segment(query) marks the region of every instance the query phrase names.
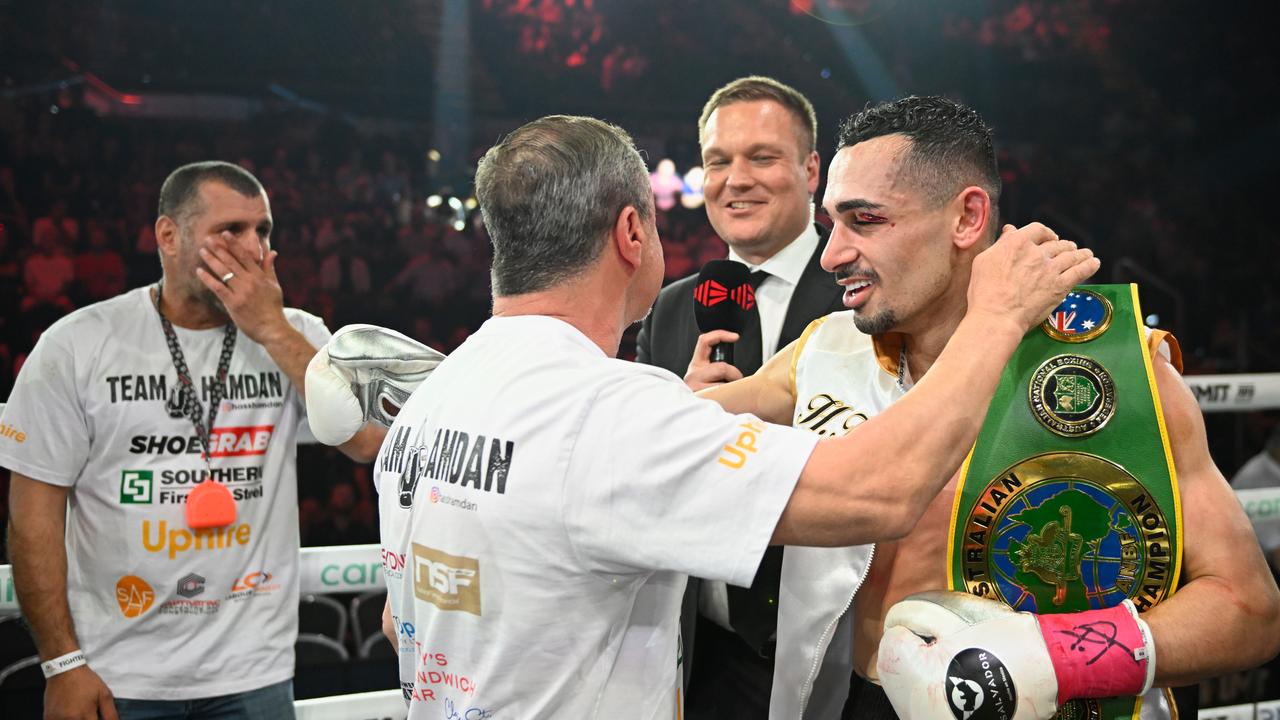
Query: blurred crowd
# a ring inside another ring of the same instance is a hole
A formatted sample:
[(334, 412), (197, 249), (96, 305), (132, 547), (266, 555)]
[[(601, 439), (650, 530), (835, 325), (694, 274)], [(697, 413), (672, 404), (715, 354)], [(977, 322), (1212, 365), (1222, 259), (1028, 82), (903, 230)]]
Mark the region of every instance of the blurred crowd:
[[(1105, 261), (1100, 282), (1141, 282), (1146, 310), (1180, 335), (1189, 372), (1265, 372), (1280, 367), (1280, 287), (1270, 277), (1280, 258), (1267, 212), (1276, 167), (1260, 149), (1275, 147), (1274, 103), (1260, 102), (1254, 90), (1279, 87), (1276, 55), (1256, 52), (1263, 27), (1248, 11), (1203, 20), (1230, 24), (1207, 53), (1204, 28), (1146, 0), (1010, 0), (994, 3), (904, 3), (885, 0), (782, 0), (617, 6), (586, 0), (489, 0), (469, 6), (469, 133), (457, 133), (459, 119), (432, 122), (439, 65), (433, 52), (446, 28), (448, 1), (358, 6), (232, 2), (228, 12), (155, 2), (105, 7), (55, 1), (0, 7), (0, 41), (5, 42), (5, 88), (87, 67), (129, 90), (231, 92), (260, 102), (247, 121), (131, 118), (96, 113), (82, 105), (81, 84), (0, 98), (0, 400), (44, 327), (71, 310), (159, 278), (153, 226), (159, 183), (177, 164), (213, 158), (238, 162), (258, 175), (270, 194), (285, 302), (323, 316), (331, 330), (350, 322), (382, 323), (448, 352), (487, 316), (489, 245), (468, 187), (442, 168), (441, 143), (463, 176), (501, 131), (550, 111), (598, 114), (631, 130), (653, 166), (670, 157), (682, 173), (699, 162), (695, 121), (700, 104), (714, 87), (745, 72), (769, 72), (805, 91), (818, 107), (822, 160), (829, 161), (836, 122), (881, 92), (953, 94), (978, 108), (995, 128), (1005, 180), (1002, 216), (1015, 224), (1037, 219), (1094, 248)], [(367, 472), (323, 448), (299, 452), (304, 544), (376, 541), (375, 500)], [(676, 202), (658, 215), (671, 280), (725, 253), (700, 209)], [(1260, 446), (1272, 421), (1253, 417), (1209, 433), (1228, 471)], [(324, 108), (265, 92), (266, 77), (327, 103)], [(215, 52), (200, 43), (235, 30), (239, 53)], [(294, 22), (303, 11), (322, 13), (315, 23)]]

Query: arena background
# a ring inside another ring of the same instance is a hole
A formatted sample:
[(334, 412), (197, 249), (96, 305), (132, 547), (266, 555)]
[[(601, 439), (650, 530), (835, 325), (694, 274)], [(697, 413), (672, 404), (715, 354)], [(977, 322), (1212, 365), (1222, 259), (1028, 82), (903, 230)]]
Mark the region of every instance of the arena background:
[[(286, 302), (322, 315), (332, 329), (353, 321), (386, 324), (448, 351), (487, 317), (488, 243), (470, 192), (474, 161), (501, 134), (541, 114), (570, 113), (600, 116), (628, 128), (648, 157), (658, 190), (679, 185), (657, 170), (666, 158), (680, 177), (699, 163), (696, 116), (712, 89), (745, 73), (769, 74), (807, 93), (817, 109), (824, 174), (838, 120), (872, 102), (908, 94), (946, 93), (976, 107), (995, 128), (1005, 186), (1001, 212), (1013, 223), (1041, 220), (1105, 258), (1101, 281), (1139, 282), (1148, 319), (1180, 337), (1189, 374), (1264, 375), (1200, 383), (1202, 403), (1244, 410), (1207, 415), (1213, 454), (1228, 478), (1261, 447), (1278, 418), (1274, 400), (1280, 348), (1274, 207), (1280, 134), (1278, 58), (1266, 3), (1196, 3), (1159, 0), (728, 0), (659, 3), (625, 0), (424, 0), (417, 2), (0, 1), (0, 402), (41, 330), (70, 310), (158, 278), (152, 228), (159, 183), (179, 163), (215, 157), (255, 170), (271, 195)], [(351, 612), (351, 600), (380, 581), (363, 550), (315, 558), (311, 590), (337, 603), (347, 624), (336, 628), (335, 604), (320, 599), (303, 608), (304, 630), (331, 636), (351, 659), (336, 663), (323, 656), (297, 679), (299, 698), (395, 687), (393, 661), (363, 657), (369, 631)], [(320, 446), (299, 448), (302, 537), (307, 547), (376, 543), (375, 499), (367, 470)], [(724, 253), (692, 192), (661, 195), (660, 223), (671, 280)], [(1280, 666), (1275, 665), (1201, 684), (1201, 708), (1280, 698)], [(17, 675), (0, 680), (0, 717), (25, 717), (40, 691)], [(0, 470), (0, 527), (4, 524), (8, 477)], [(0, 576), (0, 608), (12, 603), (12, 583)], [(20, 642), (5, 635), (1, 672)]]

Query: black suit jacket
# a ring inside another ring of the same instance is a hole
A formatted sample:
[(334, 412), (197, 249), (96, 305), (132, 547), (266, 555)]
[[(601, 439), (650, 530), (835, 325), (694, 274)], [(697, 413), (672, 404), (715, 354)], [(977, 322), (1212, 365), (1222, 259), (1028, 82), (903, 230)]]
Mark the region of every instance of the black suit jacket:
[[(667, 369), (683, 378), (699, 335), (693, 308), (693, 292), (697, 279), (696, 274), (674, 282), (661, 291), (649, 316), (644, 320), (637, 339), (637, 361)], [(797, 339), (810, 322), (829, 313), (844, 310), (841, 300), (843, 291), (834, 281), (833, 276), (821, 268), (819, 261), (829, 233), (825, 228), (818, 225), (819, 243), (806, 266), (789, 303), (778, 342), (778, 350)], [(747, 376), (760, 368), (760, 358), (738, 357), (734, 364)]]
[[(661, 367), (683, 377), (693, 353), (699, 333), (695, 319), (693, 293), (697, 280), (696, 274), (672, 283), (662, 290), (651, 312), (643, 323), (637, 339), (637, 361)], [(828, 314), (845, 309), (841, 301), (843, 290), (819, 264), (829, 233), (823, 226), (816, 226), (820, 242), (806, 265), (788, 305), (778, 342), (778, 350), (797, 339), (811, 321)], [(733, 667), (725, 671), (740, 676), (726, 682), (721, 674), (712, 681), (724, 687), (709, 689), (720, 709), (719, 717), (762, 717), (766, 715), (770, 687), (771, 660), (750, 677), (750, 668), (743, 669), (737, 658), (715, 657), (703, 661)], [(695, 629), (697, 625), (699, 580), (691, 577), (682, 608), (681, 628), (684, 662), (684, 684), (688, 689), (694, 654)], [(734, 365), (746, 375), (753, 373), (761, 366), (761, 358), (738, 356)], [(741, 648), (730, 652), (751, 653), (746, 645), (741, 643)], [(762, 659), (755, 657), (745, 660), (759, 664)], [(714, 652), (726, 652), (721, 643)], [(743, 692), (745, 684), (751, 691)]]

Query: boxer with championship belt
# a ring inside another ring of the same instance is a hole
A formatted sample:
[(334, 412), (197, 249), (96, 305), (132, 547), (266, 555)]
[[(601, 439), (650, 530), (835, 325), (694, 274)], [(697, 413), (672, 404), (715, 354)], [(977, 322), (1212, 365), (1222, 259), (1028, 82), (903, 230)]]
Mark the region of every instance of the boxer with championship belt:
[[(1109, 712), (1104, 704), (1068, 704), (1074, 698), (1134, 698), (1149, 688), (1182, 685), (1264, 663), (1280, 649), (1280, 598), (1242, 509), (1210, 456), (1199, 406), (1181, 378), (1177, 343), (1157, 331), (1144, 340), (1126, 288), (1082, 288), (1024, 341), (1041, 354), (1013, 359), (1004, 391), (989, 407), (994, 417), (1021, 412), (1017, 425), (988, 425), (967, 469), (968, 505), (956, 507), (961, 467), (911, 528), (892, 540), (848, 548), (785, 548), (771, 718), (1048, 720), (1065, 704), (1080, 716)], [(943, 374), (935, 362), (968, 307), (967, 280), (987, 259), (987, 249), (998, 234), (999, 175), (989, 128), (973, 110), (943, 97), (910, 97), (868, 108), (842, 124), (823, 203), (835, 224), (821, 262), (845, 288), (846, 311), (821, 318), (756, 374), (702, 393), (730, 409), (828, 434), (870, 434), (869, 418), (896, 412), (917, 386), (966, 382), (966, 378)], [(1172, 716), (1160, 691), (1143, 699), (1141, 718)], [(883, 478), (884, 513), (893, 513), (899, 488), (892, 473)], [(966, 560), (982, 597), (966, 592)], [(694, 364), (707, 356), (704, 336)], [(1110, 301), (1111, 315), (1092, 309)]]
[[(1007, 367), (976, 444), (961, 472), (949, 545), (951, 587), (1042, 615), (1107, 609), (1129, 600), (1138, 611), (1146, 611), (1173, 591), (1180, 571), (1181, 528), (1176, 476), (1148, 351), (1149, 338), (1159, 343), (1161, 336), (1142, 327), (1136, 286), (1110, 285), (1080, 288), (1069, 295), (1038, 331), (1027, 335)], [(1141, 690), (1149, 687), (1155, 663), (1131, 659), (1135, 650), (1147, 655), (1147, 648), (1123, 646), (1110, 626), (1076, 622), (1059, 633), (1088, 664), (1116, 655), (1122, 664), (1115, 675), (1140, 670)], [(1075, 700), (1058, 711), (1062, 718), (1137, 718), (1142, 700), (1131, 697)], [(964, 669), (949, 675), (952, 686), (965, 684)], [(975, 701), (981, 695), (956, 692)]]

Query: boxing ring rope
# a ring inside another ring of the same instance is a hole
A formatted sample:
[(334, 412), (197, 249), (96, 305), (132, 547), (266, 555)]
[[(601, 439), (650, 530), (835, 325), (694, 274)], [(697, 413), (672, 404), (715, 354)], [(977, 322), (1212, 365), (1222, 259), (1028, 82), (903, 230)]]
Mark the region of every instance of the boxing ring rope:
[[(301, 595), (358, 592), (385, 588), (378, 544), (303, 548), (300, 552), (299, 581)], [(1280, 373), (1196, 375), (1185, 377), (1204, 413), (1254, 411), (1280, 409)], [(401, 690), (392, 690), (300, 700), (295, 705), (299, 720), (323, 720), (374, 719), (401, 720), (408, 715)], [(1280, 720), (1280, 699), (1256, 703), (1199, 710), (1199, 720)], [(1280, 487), (1238, 490), (1236, 495), (1251, 520), (1280, 518)], [(17, 613), (18, 609), (10, 565), (0, 565), (0, 615)], [(311, 440), (304, 435), (302, 442)]]

